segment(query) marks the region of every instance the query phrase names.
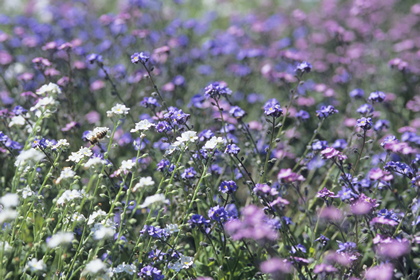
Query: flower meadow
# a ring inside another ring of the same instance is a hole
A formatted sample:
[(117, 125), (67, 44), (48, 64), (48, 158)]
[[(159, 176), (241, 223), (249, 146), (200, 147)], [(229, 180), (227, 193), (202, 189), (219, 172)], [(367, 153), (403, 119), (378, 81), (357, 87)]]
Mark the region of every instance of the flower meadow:
[(420, 4), (410, 0), (350, 0), (294, 1), (195, 1), (191, 0), (57, 1), (28, 1), (16, 11), (0, 14), (0, 225), (0, 279), (195, 279), (199, 280), (270, 279), (337, 279), (366, 280), (418, 279), (420, 264)]

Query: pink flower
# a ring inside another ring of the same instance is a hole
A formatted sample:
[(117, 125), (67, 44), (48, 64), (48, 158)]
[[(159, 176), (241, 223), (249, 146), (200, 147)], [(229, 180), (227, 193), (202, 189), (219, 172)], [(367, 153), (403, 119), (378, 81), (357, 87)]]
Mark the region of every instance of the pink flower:
[(293, 171), (289, 168), (290, 169), (281, 169), (277, 177), (280, 181), (288, 183), (298, 181), (305, 181), (305, 179), (302, 175), (292, 172)]

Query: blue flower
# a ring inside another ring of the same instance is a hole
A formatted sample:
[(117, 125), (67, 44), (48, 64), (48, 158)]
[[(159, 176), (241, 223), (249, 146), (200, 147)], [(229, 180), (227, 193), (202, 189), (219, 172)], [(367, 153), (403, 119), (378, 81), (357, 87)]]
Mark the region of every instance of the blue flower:
[(282, 115), (283, 110), (282, 110), (279, 102), (275, 99), (271, 99), (267, 101), (263, 108), (264, 109), (264, 113), (268, 116), (278, 117)]
[(150, 56), (147, 54), (143, 52), (139, 52), (141, 53), (135, 53), (132, 55), (131, 56), (131, 61), (133, 64), (137, 64), (139, 62), (143, 64), (144, 64), (149, 60)]
[(223, 222), (227, 220), (228, 216), (226, 210), (222, 207), (218, 205), (209, 209), (208, 214), (209, 218), (218, 222)]
[(236, 155), (240, 152), (240, 148), (235, 144), (228, 144), (225, 150), (225, 153), (229, 154)]
[(371, 93), (370, 94), (368, 100), (370, 100), (372, 102), (380, 102), (384, 101), (385, 97), (386, 97), (384, 93), (380, 91), (376, 91)]
[(372, 127), (372, 122), (371, 118), (367, 118), (363, 117), (357, 120), (357, 126), (362, 128), (362, 129), (366, 131), (366, 130), (370, 130)]
[(236, 191), (238, 187), (237, 188), (237, 184), (233, 181), (232, 180), (228, 181), (222, 181), (220, 185), (219, 186), (219, 190), (220, 192), (230, 194)]
[(333, 114), (338, 113), (338, 110), (333, 107), (335, 106), (329, 105), (327, 106), (323, 106), (320, 108), (321, 109), (316, 111), (316, 114), (319, 119), (324, 119)]
[(350, 97), (357, 99), (363, 98), (364, 94), (364, 90), (362, 89), (361, 89), (358, 88), (353, 90), (349, 93)]
[(308, 62), (305, 61), (301, 63), (297, 66), (295, 71), (301, 73), (309, 73), (311, 71), (312, 67), (312, 65)]
[(205, 97), (209, 98), (210, 97), (214, 99), (218, 99), (220, 96), (224, 96), (229, 95), (233, 92), (226, 86), (228, 85), (224, 82), (213, 82), (206, 86), (204, 90), (205, 92)]

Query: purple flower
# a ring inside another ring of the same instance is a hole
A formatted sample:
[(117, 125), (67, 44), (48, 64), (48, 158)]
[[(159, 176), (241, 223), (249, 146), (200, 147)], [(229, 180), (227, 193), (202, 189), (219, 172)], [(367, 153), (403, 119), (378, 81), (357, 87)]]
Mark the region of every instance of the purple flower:
[(186, 169), (185, 169), (183, 173), (181, 175), (182, 178), (185, 179), (191, 179), (195, 177), (197, 173), (194, 169), (195, 168), (191, 167)]
[(205, 90), (205, 97), (209, 98), (217, 99), (221, 97), (219, 96), (226, 96), (231, 94), (233, 92), (228, 88), (226, 83), (222, 81), (218, 81), (220, 82), (215, 82), (211, 83), (205, 87), (204, 92)]
[(333, 193), (335, 192), (329, 191), (325, 186), (322, 190), (317, 193), (317, 197), (324, 198), (328, 198), (330, 197), (333, 198), (337, 196)]
[(283, 110), (282, 110), (279, 102), (275, 99), (271, 99), (267, 101), (263, 108), (264, 109), (264, 113), (268, 116), (278, 117), (282, 115)]
[(376, 91), (371, 93), (370, 94), (368, 98), (368, 100), (372, 102), (372, 103), (376, 102), (380, 102), (384, 101), (385, 97), (386, 97), (384, 93), (380, 91)]
[(162, 133), (170, 130), (171, 128), (168, 122), (164, 121), (160, 121), (156, 124), (155, 128), (158, 133)]
[(388, 129), (390, 126), (390, 122), (387, 120), (379, 120), (375, 123), (374, 128), (374, 130), (377, 131), (382, 131), (380, 130)]
[(393, 273), (394, 268), (392, 263), (388, 263), (384, 264), (381, 264), (368, 269), (365, 273), (365, 278), (368, 280), (391, 280), (395, 278), (393, 278), (394, 272)]
[(99, 64), (102, 64), (103, 63), (103, 59), (102, 56), (94, 53), (87, 55), (87, 59), (90, 64), (92, 64), (96, 62)]
[(39, 148), (43, 149), (47, 148), (47, 146), (46, 139), (44, 138), (38, 139), (40, 138), (35, 138), (31, 145), (33, 149), (34, 148)]
[(236, 191), (238, 187), (237, 188), (237, 184), (233, 181), (232, 180), (228, 181), (222, 181), (220, 185), (219, 186), (219, 190), (220, 192), (230, 194)]
[(230, 110), (229, 111), (229, 112), (234, 118), (239, 119), (240, 119), (246, 115), (246, 112), (244, 110), (237, 106), (232, 106)]
[(364, 104), (360, 106), (357, 110), (357, 112), (363, 115), (366, 115), (372, 113), (374, 110), (372, 105), (368, 104)]
[(156, 168), (157, 170), (163, 172), (166, 168), (171, 173), (174, 168), (173, 164), (172, 166), (170, 162), (170, 161), (166, 159), (162, 159), (158, 164), (157, 162), (157, 168)]
[(222, 207), (218, 205), (217, 206), (210, 208), (208, 212), (208, 215), (211, 220), (214, 220), (218, 222), (225, 222), (228, 218), (228, 216), (226, 210)]
[(343, 187), (337, 194), (337, 195), (342, 201), (346, 200), (350, 200), (356, 198), (358, 198), (358, 195), (355, 193), (349, 188)]
[(174, 124), (181, 125), (186, 123), (190, 116), (190, 114), (187, 114), (182, 111), (182, 110), (175, 107), (170, 107), (167, 113), (164, 114), (164, 118)]
[(320, 110), (318, 110), (317, 109), (316, 114), (319, 119), (324, 119), (333, 114), (338, 113), (338, 110), (333, 107), (335, 106), (329, 105), (327, 106), (321, 106)]
[(17, 106), (11, 111), (17, 116), (23, 114), (27, 112), (27, 110), (23, 108), (24, 107), (17, 105), (19, 106)]
[(140, 232), (141, 235), (147, 235), (153, 238), (162, 239), (166, 239), (169, 235), (165, 230), (158, 227), (144, 225), (143, 229)]
[(327, 274), (330, 273), (334, 273), (338, 271), (338, 269), (333, 266), (329, 264), (321, 263), (323, 264), (317, 265), (316, 265), (313, 271), (316, 274), (323, 273)]
[(358, 88), (353, 90), (349, 93), (350, 97), (357, 99), (359, 99), (363, 98), (364, 94), (364, 90)]
[(371, 118), (367, 118), (363, 117), (357, 120), (357, 126), (361, 128), (366, 131), (371, 129), (372, 127), (372, 122)]
[(305, 61), (301, 63), (297, 66), (295, 71), (299, 73), (309, 73), (311, 71), (312, 67), (312, 65), (308, 62)]
[(290, 169), (281, 169), (278, 174), (277, 177), (278, 180), (285, 183), (288, 183), (300, 181), (305, 181), (305, 178), (300, 174), (292, 172), (293, 171), (289, 168)]
[(339, 249), (335, 251), (337, 252), (340, 253), (346, 252), (344, 253), (351, 253), (356, 251), (356, 243), (352, 242), (343, 242), (337, 241), (338, 243)]
[(321, 156), (326, 159), (336, 158), (341, 161), (345, 160), (347, 157), (347, 156), (343, 154), (339, 151), (333, 148), (329, 147), (320, 152)]
[(347, 141), (344, 139), (337, 139), (332, 145), (331, 147), (338, 150), (342, 150), (346, 148), (347, 144)]
[(135, 53), (132, 55), (131, 56), (131, 61), (133, 64), (137, 64), (139, 62), (143, 64), (147, 63), (147, 62), (149, 59), (150, 58), (149, 55), (143, 52), (139, 52), (141, 53)]
[(253, 190), (254, 193), (259, 196), (266, 196), (268, 195), (273, 196), (277, 196), (278, 194), (278, 193), (277, 189), (270, 186), (266, 184), (256, 184), (256, 185)]
[(322, 141), (316, 140), (312, 143), (311, 147), (312, 145), (312, 150), (316, 151), (319, 150), (323, 150), (327, 147), (328, 143), (327, 141)]
[(147, 108), (151, 108), (153, 109), (161, 106), (158, 102), (156, 98), (150, 97), (144, 97), (142, 101), (141, 100), (140, 105)]
[(310, 116), (308, 112), (303, 110), (301, 110), (295, 114), (295, 117), (302, 121), (304, 121), (310, 118)]
[(271, 274), (272, 278), (275, 279), (284, 279), (285, 275), (293, 272), (293, 267), (291, 263), (284, 259), (280, 259), (280, 258), (275, 257), (261, 263), (260, 268), (261, 272)]
[(143, 277), (141, 278), (148, 277), (147, 279), (156, 280), (160, 280), (164, 279), (164, 277), (161, 273), (161, 270), (159, 270), (156, 268), (149, 265), (147, 266), (142, 268), (138, 274), (138, 276), (139, 276)]
[(384, 169), (391, 172), (392, 171), (400, 174), (407, 177), (407, 178), (411, 179), (413, 178), (415, 173), (411, 167), (405, 163), (397, 161), (396, 162), (392, 161), (390, 161), (385, 164)]
[(235, 144), (228, 144), (225, 150), (225, 153), (233, 155), (237, 155), (240, 151), (240, 148)]
[(193, 214), (188, 222), (190, 224), (191, 228), (199, 227), (201, 228), (205, 228), (210, 226), (210, 220), (206, 220), (203, 216), (198, 214)]
[(324, 246), (331, 240), (325, 236), (321, 234), (316, 240), (315, 238), (315, 241), (320, 242), (322, 246)]

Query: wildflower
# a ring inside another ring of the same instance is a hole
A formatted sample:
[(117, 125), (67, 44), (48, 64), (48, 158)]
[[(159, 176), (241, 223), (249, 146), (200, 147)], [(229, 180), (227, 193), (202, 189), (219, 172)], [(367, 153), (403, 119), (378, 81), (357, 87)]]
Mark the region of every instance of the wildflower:
[(100, 272), (106, 270), (106, 265), (99, 259), (94, 259), (88, 263), (83, 271), (83, 274), (95, 274)]
[(391, 280), (395, 278), (393, 278), (394, 272), (394, 267), (392, 263), (386, 263), (376, 266), (372, 267), (366, 270), (365, 275), (365, 279), (370, 280)]
[(106, 212), (102, 210), (97, 210), (99, 211), (94, 211), (89, 217), (87, 223), (87, 225), (91, 225), (95, 223), (94, 222), (99, 218), (102, 218), (107, 216), (107, 214)]
[(153, 177), (148, 176), (146, 177), (144, 177), (140, 178), (139, 182), (133, 187), (132, 192), (134, 192), (141, 188), (143, 188), (149, 186), (153, 186), (155, 183), (152, 178)]
[(92, 155), (92, 151), (88, 148), (84, 147), (82, 147), (76, 152), (72, 152), (67, 161), (72, 161), (77, 163), (81, 161), (82, 159), (86, 157), (90, 157)]
[(5, 195), (0, 198), (0, 204), (3, 205), (4, 208), (10, 208), (18, 206), (19, 202), (19, 197), (17, 194), (11, 193), (6, 193)]
[(189, 225), (190, 223), (191, 228), (199, 227), (204, 228), (210, 226), (210, 220), (207, 220), (202, 216), (198, 214), (195, 214), (191, 216), (190, 220), (188, 220)]
[(42, 259), (40, 260), (39, 260), (36, 258), (31, 258), (33, 259), (29, 260), (25, 267), (25, 270), (29, 270), (28, 269), (32, 272), (45, 271), (46, 269), (46, 265)]
[(131, 56), (131, 62), (134, 64), (140, 63), (144, 64), (148, 61), (150, 57), (147, 53), (143, 52), (137, 53), (137, 52), (132, 55)]
[(360, 106), (357, 110), (357, 112), (363, 115), (366, 115), (372, 113), (374, 110), (373, 106), (369, 104), (364, 104)]
[(333, 107), (335, 106), (329, 105), (327, 106), (321, 106), (320, 110), (318, 110), (317, 109), (316, 114), (319, 119), (324, 119), (331, 115), (338, 113), (338, 110)]
[(220, 185), (219, 186), (219, 190), (220, 192), (230, 194), (236, 191), (238, 187), (237, 188), (237, 184), (233, 181), (232, 180), (230, 181), (222, 181)]
[(321, 234), (316, 240), (315, 238), (315, 241), (320, 242), (322, 246), (325, 246), (330, 240), (330, 239)]
[(351, 95), (349, 96), (356, 99), (360, 99), (363, 98), (364, 94), (364, 90), (362, 89), (356, 88), (358, 89), (355, 89), (351, 91), (350, 91), (349, 95)]
[(164, 194), (157, 194), (150, 196), (146, 197), (145, 201), (140, 205), (138, 206), (141, 208), (146, 208), (153, 204), (169, 204), (169, 199), (165, 199), (165, 198)]
[(342, 221), (343, 215), (342, 211), (336, 207), (330, 206), (331, 207), (326, 207), (319, 210), (318, 214), (319, 218), (327, 220), (327, 221), (336, 222)]
[(156, 268), (149, 265), (147, 266), (142, 268), (138, 274), (141, 278), (150, 277), (150, 279), (156, 280), (160, 280), (164, 279), (164, 275), (161, 274), (161, 270), (159, 270)]
[(70, 168), (72, 167), (65, 167), (61, 172), (59, 178), (57, 178), (56, 183), (56, 184), (60, 183), (62, 179), (64, 179), (73, 178), (76, 174), (77, 173)]
[(19, 190), (18, 189), (18, 193), (21, 193), (23, 199), (25, 199), (34, 195), (35, 194), (31, 189), (29, 186), (25, 186), (25, 187)]
[(220, 82), (215, 82), (211, 83), (205, 87), (204, 92), (205, 90), (205, 97), (208, 98), (219, 99), (221, 95), (222, 96), (226, 96), (231, 94), (233, 92), (228, 88), (226, 83), (222, 81), (218, 81)]
[(141, 235), (147, 235), (153, 238), (162, 239), (164, 239), (168, 237), (170, 235), (164, 230), (157, 226), (157, 227), (152, 226), (144, 225), (143, 229), (140, 232)]
[(312, 65), (308, 62), (305, 61), (301, 63), (297, 66), (295, 71), (298, 73), (309, 73), (311, 71), (312, 67)]
[(62, 93), (62, 92), (60, 88), (57, 84), (53, 83), (49, 83), (48, 85), (44, 85), (40, 88), (37, 91), (36, 89), (36, 94), (41, 95), (47, 95), (47, 94), (55, 96)]
[(137, 269), (135, 265), (133, 264), (125, 264), (125, 262), (123, 262), (123, 263), (114, 268), (113, 271), (115, 273), (122, 273), (124, 272), (130, 274), (128, 275), (132, 275), (136, 273), (137, 273)]
[(366, 196), (365, 194), (361, 193), (361, 194), (358, 199), (351, 204), (351, 212), (356, 215), (364, 215), (370, 213), (377, 205), (376, 200)]
[(317, 197), (324, 198), (333, 197), (331, 198), (336, 197), (334, 193), (335, 192), (329, 191), (325, 186), (322, 190), (317, 193)]
[(222, 145), (226, 142), (225, 141), (222, 137), (219, 137), (213, 136), (210, 140), (209, 139), (203, 147), (203, 149), (207, 150), (211, 150), (215, 149), (218, 145)]
[(176, 125), (181, 125), (186, 123), (190, 116), (190, 114), (187, 114), (185, 113), (180, 109), (174, 107), (170, 107), (167, 113), (164, 114), (164, 118), (168, 121)]
[(52, 149), (55, 150), (61, 148), (62, 148), (70, 146), (70, 145), (67, 140), (68, 139), (59, 139), (55, 145), (53, 145)]
[(329, 147), (320, 152), (323, 158), (327, 159), (336, 158), (341, 161), (345, 160), (347, 157), (347, 156), (343, 154), (339, 151), (333, 148)]
[(263, 108), (264, 109), (264, 113), (268, 116), (279, 117), (282, 115), (283, 111), (281, 108), (280, 103), (275, 99), (269, 99), (265, 104)]
[(372, 122), (371, 118), (367, 118), (363, 117), (357, 120), (357, 126), (362, 128), (362, 129), (366, 131), (371, 129), (372, 127)]
[(12, 111), (16, 116), (22, 115), (23, 114), (27, 112), (29, 110), (24, 109), (22, 106), (18, 105), (17, 106), (16, 105)]
[(135, 128), (130, 130), (131, 134), (132, 133), (139, 131), (145, 131), (149, 130), (150, 127), (155, 126), (155, 124), (151, 123), (146, 119), (145, 119), (135, 124)]
[(397, 259), (409, 253), (410, 253), (411, 249), (410, 242), (406, 239), (394, 239), (388, 238), (384, 240), (381, 240), (375, 247), (375, 253), (379, 256), (384, 259), (392, 260), (393, 259)]
[(22, 151), (17, 157), (15, 162), (15, 166), (21, 166), (26, 164), (32, 166), (39, 162), (40, 161), (45, 158), (45, 154), (33, 148), (30, 149), (25, 151)]
[(356, 243), (352, 242), (343, 242), (337, 241), (339, 247), (340, 248), (335, 251), (339, 253), (346, 252), (354, 252), (356, 249)]
[(191, 179), (195, 177), (197, 173), (194, 169), (195, 168), (191, 167), (186, 169), (185, 169), (183, 173), (181, 174), (181, 178), (186, 179)]
[(164, 229), (168, 234), (172, 234), (178, 232), (179, 232), (180, 229), (179, 228), (177, 224), (168, 224)]
[(385, 100), (385, 96), (386, 97), (384, 93), (380, 91), (376, 91), (371, 93), (370, 94), (368, 98), (368, 100), (372, 102), (372, 103), (377, 102), (381, 102)]
[(129, 113), (130, 109), (131, 108), (127, 108), (125, 105), (119, 104), (118, 103), (113, 107), (112, 107), (110, 111), (107, 111), (107, 116), (110, 117), (114, 116), (115, 115), (127, 115)]
[(396, 162), (392, 161), (390, 161), (385, 164), (384, 169), (391, 172), (392, 171), (398, 173), (407, 177), (407, 178), (411, 179), (413, 178), (415, 173), (411, 167), (405, 163), (397, 161)]
[(283, 182), (288, 183), (300, 181), (305, 181), (305, 179), (302, 175), (292, 172), (293, 171), (289, 168), (290, 169), (281, 169), (278, 174), (277, 177), (277, 179)]
[(124, 172), (125, 173), (129, 172), (134, 166), (135, 168), (136, 162), (130, 159), (128, 160), (123, 160), (121, 163), (120, 170)]
[(327, 147), (328, 143), (329, 142), (325, 141), (316, 140), (312, 143), (311, 147), (313, 148), (311, 149), (315, 151), (319, 150), (323, 150)]
[(68, 202), (79, 198), (83, 198), (84, 194), (84, 192), (79, 190), (75, 190), (66, 190), (58, 199), (56, 203), (58, 204), (56, 205), (63, 205)]
[(374, 128), (374, 130), (377, 131), (382, 131), (380, 130), (388, 129), (390, 126), (390, 122), (387, 120), (379, 120), (375, 123)]
[(177, 141), (179, 141), (183, 143), (187, 142), (191, 142), (192, 143), (196, 141), (198, 139), (197, 132), (193, 131), (186, 131), (181, 134), (181, 137), (177, 137)]
[(89, 158), (87, 162), (83, 165), (84, 167), (84, 168), (88, 169), (94, 166), (107, 164), (107, 161), (103, 159), (100, 157), (95, 156), (90, 158)]
[(47, 240), (47, 246), (50, 248), (54, 248), (64, 244), (64, 245), (67, 244), (71, 243), (74, 238), (74, 234), (71, 232), (58, 232), (48, 239)]
[(316, 265), (314, 268), (313, 272), (316, 274), (324, 273), (326, 274), (330, 273), (334, 273), (338, 271), (338, 269), (333, 266), (329, 264), (327, 264), (321, 263), (323, 264)]
[(92, 227), (93, 237), (96, 240), (102, 240), (104, 239), (113, 237), (115, 233), (115, 229), (111, 226), (107, 226), (100, 223), (97, 223)]
[(147, 108), (151, 108), (153, 109), (161, 106), (158, 102), (156, 98), (150, 97), (144, 97), (142, 101), (141, 100), (140, 105)]
[(181, 254), (179, 255), (181, 255), (178, 260), (174, 263), (170, 263), (168, 264), (168, 268), (177, 271), (175, 272), (179, 272), (182, 269), (187, 269), (192, 266), (193, 266), (194, 262), (194, 257), (185, 256)]
[(243, 118), (246, 114), (246, 112), (244, 110), (237, 106), (232, 106), (230, 110), (229, 111), (229, 112), (234, 118), (239, 119)]
[(260, 268), (261, 272), (269, 274), (271, 274), (273, 280), (274, 279), (285, 279), (285, 275), (293, 272), (293, 267), (291, 263), (284, 259), (283, 259), (275, 257), (263, 262), (260, 264)]
[(26, 124), (26, 121), (24, 117), (20, 115), (16, 116), (13, 116), (10, 121), (8, 125), (9, 127), (16, 126), (22, 126)]
[(226, 221), (228, 217), (225, 208), (218, 205), (217, 206), (210, 208), (208, 212), (208, 215), (211, 220), (214, 220), (218, 222), (222, 222)]
[(355, 193), (349, 188), (343, 187), (337, 194), (337, 195), (342, 201), (347, 200), (351, 200), (359, 197), (358, 196), (356, 193)]
[(240, 151), (240, 148), (235, 144), (228, 144), (225, 150), (225, 153), (233, 155), (237, 155)]
[(295, 114), (295, 117), (298, 119), (302, 121), (305, 121), (309, 119), (310, 117), (309, 113), (308, 112), (304, 110), (301, 110)]
[(87, 60), (90, 64), (94, 64), (92, 63), (96, 62), (101, 65), (103, 64), (103, 57), (100, 55), (94, 53), (87, 55)]

